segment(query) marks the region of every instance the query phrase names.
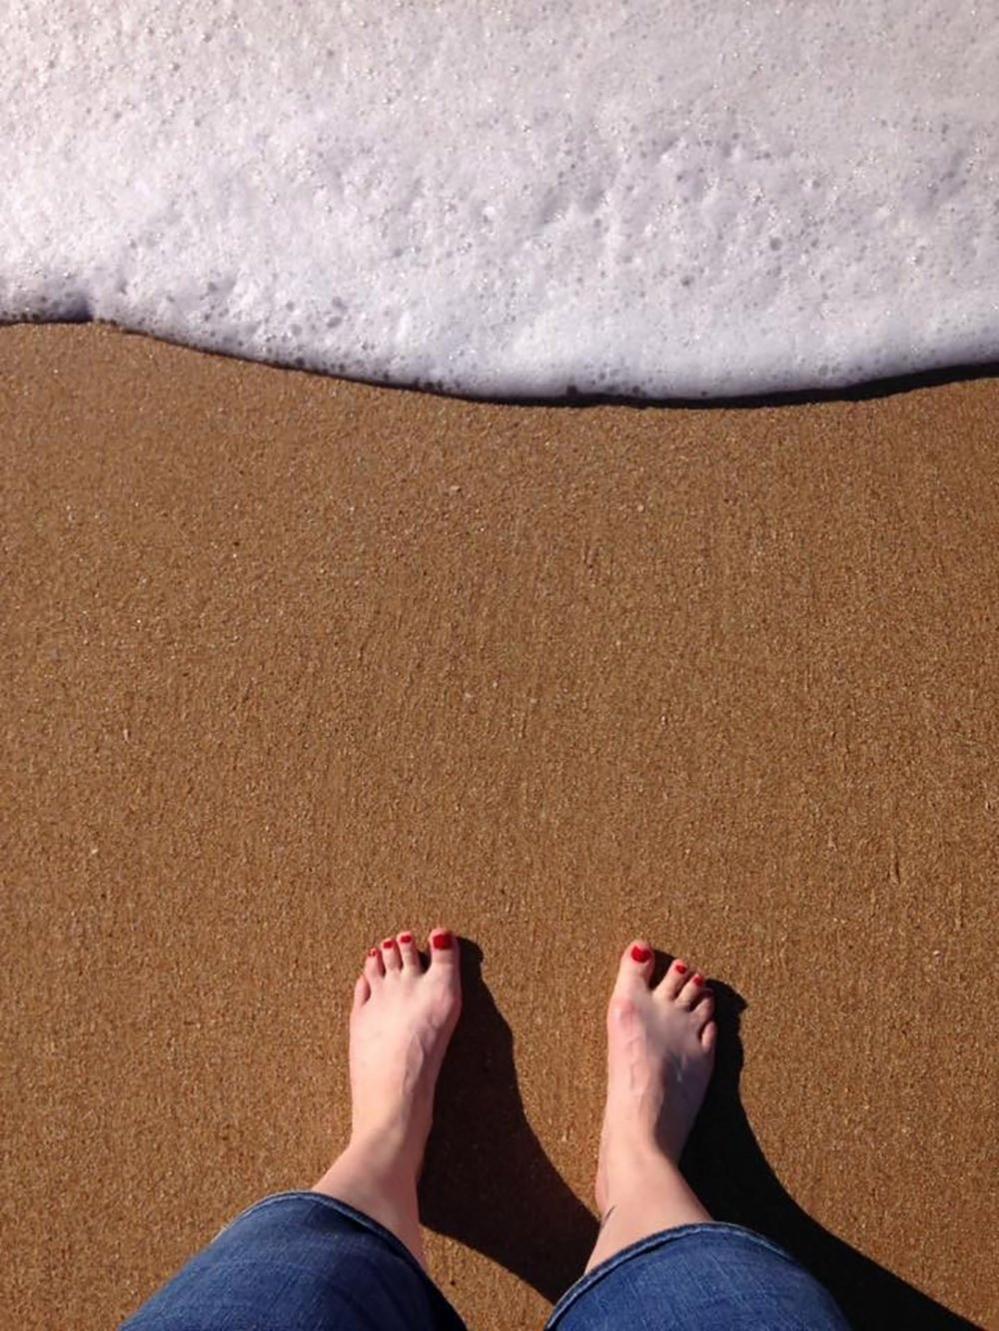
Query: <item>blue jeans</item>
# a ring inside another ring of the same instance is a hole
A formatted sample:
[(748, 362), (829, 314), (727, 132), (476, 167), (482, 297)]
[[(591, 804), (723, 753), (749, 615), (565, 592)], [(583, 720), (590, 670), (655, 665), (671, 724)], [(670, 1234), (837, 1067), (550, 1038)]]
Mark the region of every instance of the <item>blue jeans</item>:
[[(239, 1215), (123, 1325), (119, 1331), (465, 1331), (461, 1319), (402, 1243), (376, 1222), (343, 1203), (313, 1192), (300, 1191), (269, 1195)], [(707, 1223), (682, 1226), (649, 1236), (594, 1268), (565, 1294), (551, 1314), (547, 1327), (562, 1331), (846, 1331), (848, 1325), (829, 1294), (778, 1246), (746, 1229), (729, 1224)]]

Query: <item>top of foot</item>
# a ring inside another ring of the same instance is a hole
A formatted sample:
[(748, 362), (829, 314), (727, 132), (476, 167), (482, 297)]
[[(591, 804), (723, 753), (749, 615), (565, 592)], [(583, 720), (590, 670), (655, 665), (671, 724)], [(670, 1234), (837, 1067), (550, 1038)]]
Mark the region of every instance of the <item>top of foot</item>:
[(657, 1151), (676, 1164), (702, 1102), (712, 1073), (717, 1032), (713, 999), (702, 974), (682, 959), (675, 959), (658, 985), (652, 988), (653, 952), (648, 943), (639, 938), (630, 944), (622, 956), (607, 1015), (608, 1051), (608, 1090), (597, 1179), (597, 1202), (602, 1214), (606, 1211), (611, 1176), (647, 1158), (648, 1151)]
[(423, 960), (412, 931), (404, 931), (371, 949), (356, 984), (350, 1022), (350, 1072), (352, 1103), (352, 1142), (369, 1142), (382, 1154), (392, 1154), (394, 1167), (415, 1173), (419, 1170), (432, 1120), (434, 1091), (445, 1052), (461, 1010), (458, 939), (446, 929), (434, 929), (428, 938), (428, 963)]

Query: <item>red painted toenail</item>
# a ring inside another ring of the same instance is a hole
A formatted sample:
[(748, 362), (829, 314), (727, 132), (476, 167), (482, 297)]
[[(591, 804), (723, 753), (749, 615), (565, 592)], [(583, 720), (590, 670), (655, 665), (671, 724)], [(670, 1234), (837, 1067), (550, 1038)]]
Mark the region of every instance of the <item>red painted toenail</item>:
[(452, 948), (452, 936), (450, 932), (443, 932), (433, 936), (432, 941), (433, 947), (442, 950), (446, 950)]
[(652, 954), (651, 949), (636, 945), (631, 950), (631, 955), (634, 961), (641, 964), (646, 962), (651, 958)]
[(695, 973), (692, 978), (694, 984), (699, 986), (704, 984), (704, 977), (699, 973)]
[(390, 938), (384, 941), (381, 946), (386, 949), (390, 948), (394, 946), (395, 940)]
[(369, 957), (375, 957), (379, 955), (378, 949), (372, 946), (368, 953)]
[(404, 933), (400, 935), (399, 941), (404, 944), (412, 943), (413, 939), (413, 935), (410, 933)]
[(677, 973), (682, 975), (685, 974), (688, 968), (684, 962), (679, 960), (675, 962), (675, 969)]

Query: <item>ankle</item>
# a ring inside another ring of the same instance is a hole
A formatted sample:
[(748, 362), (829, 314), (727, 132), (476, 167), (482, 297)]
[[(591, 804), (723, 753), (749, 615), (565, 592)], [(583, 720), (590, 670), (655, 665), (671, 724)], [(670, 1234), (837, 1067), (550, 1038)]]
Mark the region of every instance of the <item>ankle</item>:
[(402, 1129), (398, 1123), (392, 1122), (375, 1127), (354, 1128), (343, 1156), (373, 1177), (385, 1182), (411, 1183), (415, 1186), (422, 1163), (424, 1143)]
[(637, 1165), (642, 1165), (652, 1158), (671, 1154), (662, 1140), (661, 1125), (656, 1114), (647, 1114), (637, 1109), (629, 1113), (616, 1112), (605, 1119), (601, 1143), (602, 1152), (612, 1154), (626, 1161), (634, 1160)]
[(310, 1190), (346, 1204), (385, 1227), (407, 1247), (422, 1266), (426, 1266), (420, 1227), (416, 1177), (396, 1161), (392, 1165), (382, 1159), (377, 1148), (373, 1149), (366, 1143), (352, 1142)]
[(653, 1139), (634, 1137), (625, 1137), (603, 1145), (601, 1153), (605, 1182), (604, 1211), (624, 1198), (644, 1191), (649, 1187), (661, 1187), (664, 1180), (672, 1181), (673, 1175), (679, 1175), (678, 1165)]
[(403, 1156), (386, 1148), (385, 1144), (376, 1138), (352, 1139), (316, 1185), (314, 1190), (321, 1191), (347, 1202), (363, 1212), (381, 1218), (378, 1213), (384, 1203), (389, 1203), (393, 1209), (416, 1207), (418, 1168)]

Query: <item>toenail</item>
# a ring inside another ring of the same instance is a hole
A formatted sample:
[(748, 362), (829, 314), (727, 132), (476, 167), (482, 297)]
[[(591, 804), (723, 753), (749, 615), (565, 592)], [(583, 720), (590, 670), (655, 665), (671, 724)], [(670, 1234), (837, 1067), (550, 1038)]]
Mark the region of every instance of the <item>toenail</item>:
[(452, 945), (452, 935), (446, 931), (433, 936), (432, 943), (433, 947), (442, 950), (450, 949)]
[(368, 952), (369, 957), (375, 957), (379, 955), (377, 948), (373, 947)]
[(381, 946), (386, 949), (391, 948), (394, 944), (395, 940), (390, 938), (384, 941)]
[(404, 933), (400, 935), (399, 941), (404, 944), (410, 944), (413, 940), (413, 935), (410, 933)]
[(651, 950), (645, 947), (635, 945), (631, 950), (631, 955), (634, 961), (641, 964), (647, 962), (652, 956)]
[(682, 975), (686, 973), (687, 969), (687, 965), (683, 961), (677, 960), (675, 963), (675, 969), (677, 973)]
[(694, 984), (700, 986), (704, 984), (704, 977), (699, 973), (695, 973), (692, 978)]

